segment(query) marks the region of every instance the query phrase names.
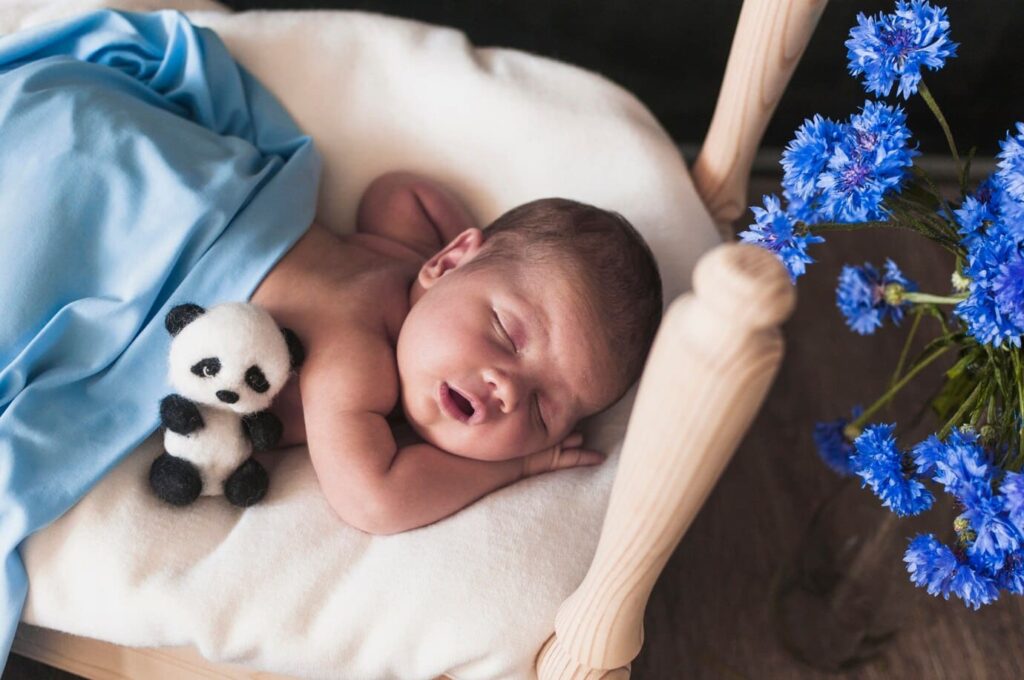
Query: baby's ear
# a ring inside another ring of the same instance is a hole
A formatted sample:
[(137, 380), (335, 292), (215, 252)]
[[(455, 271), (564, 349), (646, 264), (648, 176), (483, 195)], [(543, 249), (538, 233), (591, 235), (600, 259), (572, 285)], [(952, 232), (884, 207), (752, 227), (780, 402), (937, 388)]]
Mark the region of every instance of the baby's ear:
[(286, 341), (288, 349), (290, 361), (290, 370), (297, 371), (304, 361), (305, 357), (304, 347), (296, 334), (290, 328), (282, 328), (281, 331)]
[(482, 230), (472, 226), (460, 233), (422, 265), (419, 275), (419, 282), (424, 288), (428, 288), (446, 273), (472, 260), (480, 250), (485, 240)]

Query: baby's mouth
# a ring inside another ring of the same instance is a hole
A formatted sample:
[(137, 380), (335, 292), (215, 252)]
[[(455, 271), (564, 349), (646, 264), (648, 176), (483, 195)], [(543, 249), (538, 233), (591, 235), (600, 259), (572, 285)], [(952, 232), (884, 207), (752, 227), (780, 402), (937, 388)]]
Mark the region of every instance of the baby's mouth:
[(470, 402), (457, 391), (453, 389), (449, 392), (456, 404), (462, 412), (468, 416), (473, 416), (474, 410)]
[(456, 389), (450, 386), (446, 383), (442, 383), (440, 389), (439, 399), (445, 411), (451, 416), (464, 423), (469, 423), (474, 420), (473, 416), (476, 415), (476, 411), (470, 398), (466, 397)]

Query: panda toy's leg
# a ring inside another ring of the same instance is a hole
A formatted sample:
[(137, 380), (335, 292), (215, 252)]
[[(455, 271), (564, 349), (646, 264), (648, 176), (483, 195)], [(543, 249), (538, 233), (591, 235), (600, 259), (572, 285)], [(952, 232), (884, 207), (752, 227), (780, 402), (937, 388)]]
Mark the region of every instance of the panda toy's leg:
[(266, 493), (269, 485), (269, 477), (264, 467), (251, 456), (225, 480), (223, 487), (226, 499), (233, 504), (240, 507), (248, 507), (260, 501)]
[(176, 457), (165, 452), (155, 459), (150, 469), (149, 478), (150, 485), (155, 494), (164, 501), (175, 506), (185, 506), (195, 501), (202, 491), (202, 482), (200, 474), (196, 466), (186, 460)]

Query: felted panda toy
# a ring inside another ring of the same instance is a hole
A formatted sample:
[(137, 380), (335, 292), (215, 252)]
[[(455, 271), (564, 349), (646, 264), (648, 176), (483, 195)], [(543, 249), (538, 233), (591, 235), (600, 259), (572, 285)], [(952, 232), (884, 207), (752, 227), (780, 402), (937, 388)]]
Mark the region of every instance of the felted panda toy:
[(165, 317), (165, 325), (172, 338), (169, 355), (168, 380), (176, 392), (165, 397), (160, 403), (160, 416), (164, 428), (164, 453), (154, 460), (149, 473), (150, 486), (158, 497), (175, 506), (189, 505), (201, 495), (224, 495), (234, 506), (247, 507), (261, 500), (268, 489), (268, 474), (251, 452), (274, 448), (282, 436), (283, 424), (267, 408), (305, 357), (303, 347), (293, 331), (279, 328), (268, 312), (250, 303), (232, 302), (205, 308), (191, 303), (174, 306)]

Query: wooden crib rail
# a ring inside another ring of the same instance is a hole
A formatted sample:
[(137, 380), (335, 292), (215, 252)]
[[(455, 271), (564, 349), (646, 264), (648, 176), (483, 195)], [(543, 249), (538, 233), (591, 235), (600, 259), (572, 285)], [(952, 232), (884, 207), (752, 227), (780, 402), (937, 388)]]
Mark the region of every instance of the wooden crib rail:
[(692, 171), (695, 187), (726, 241), (734, 237), (732, 223), (746, 211), (747, 183), (754, 158), (768, 123), (825, 7), (827, 0), (744, 0), (733, 40), (722, 85), (710, 127)]
[(595, 558), (582, 584), (558, 610), (554, 633), (540, 651), (535, 667), (541, 680), (625, 679), (643, 641), (643, 615), (650, 592), (660, 572), (710, 492), (756, 414), (781, 361), (784, 343), (778, 326), (791, 314), (796, 295), (785, 270), (772, 253), (752, 246), (734, 243), (720, 245), (701, 258), (694, 273), (694, 292), (680, 296), (667, 310), (640, 382)]

